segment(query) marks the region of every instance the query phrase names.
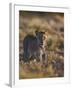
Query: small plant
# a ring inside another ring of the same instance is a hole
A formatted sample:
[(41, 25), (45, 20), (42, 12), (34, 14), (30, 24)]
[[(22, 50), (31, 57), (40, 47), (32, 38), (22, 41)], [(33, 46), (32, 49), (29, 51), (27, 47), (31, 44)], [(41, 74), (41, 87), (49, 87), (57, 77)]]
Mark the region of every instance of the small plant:
[(53, 49), (53, 42), (52, 38), (49, 38), (47, 43), (47, 47), (48, 51), (52, 51)]

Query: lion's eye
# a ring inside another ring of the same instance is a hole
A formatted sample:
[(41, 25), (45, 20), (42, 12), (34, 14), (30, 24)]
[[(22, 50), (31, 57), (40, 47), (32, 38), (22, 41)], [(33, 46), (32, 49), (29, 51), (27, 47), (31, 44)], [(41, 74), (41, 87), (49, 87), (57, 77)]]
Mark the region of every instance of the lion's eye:
[(45, 40), (45, 36), (43, 36), (43, 40)]

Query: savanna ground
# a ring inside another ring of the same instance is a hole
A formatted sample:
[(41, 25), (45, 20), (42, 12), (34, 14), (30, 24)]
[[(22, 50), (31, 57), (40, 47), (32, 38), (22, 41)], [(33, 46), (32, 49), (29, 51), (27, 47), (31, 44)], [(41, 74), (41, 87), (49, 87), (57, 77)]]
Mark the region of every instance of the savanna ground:
[[(62, 13), (57, 13), (43, 12), (39, 12), (19, 11), (19, 79), (34, 78), (40, 78), (55, 77), (63, 77), (64, 75), (64, 14)], [(46, 36), (48, 36), (47, 43), (48, 58), (48, 62), (46, 66), (44, 63), (42, 64), (39, 62), (32, 60), (31, 59), (30, 63), (23, 63), (23, 41), (24, 37), (28, 34), (30, 34), (34, 35), (35, 33), (35, 31), (38, 27), (40, 31), (46, 31), (48, 35)]]

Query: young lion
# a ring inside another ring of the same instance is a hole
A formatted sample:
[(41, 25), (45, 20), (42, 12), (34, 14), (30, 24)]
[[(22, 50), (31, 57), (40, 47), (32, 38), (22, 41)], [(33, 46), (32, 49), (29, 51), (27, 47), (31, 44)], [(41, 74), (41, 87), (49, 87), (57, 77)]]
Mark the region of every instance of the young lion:
[(29, 62), (31, 58), (32, 59), (34, 60), (35, 58), (37, 61), (41, 61), (45, 58), (46, 60), (47, 57), (45, 49), (46, 51), (45, 46), (46, 48), (46, 42), (47, 38), (45, 34), (45, 32), (39, 31), (35, 31), (35, 35), (36, 33), (35, 37), (34, 35), (28, 35), (24, 38), (23, 43), (23, 48), (24, 52), (23, 56), (24, 58), (24, 62)]

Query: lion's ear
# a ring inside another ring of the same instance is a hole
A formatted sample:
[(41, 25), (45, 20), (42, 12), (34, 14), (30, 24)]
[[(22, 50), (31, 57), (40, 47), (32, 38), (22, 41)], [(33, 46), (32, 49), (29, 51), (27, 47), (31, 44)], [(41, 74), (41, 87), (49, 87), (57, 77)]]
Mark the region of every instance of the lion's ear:
[(38, 30), (37, 31), (36, 29), (35, 34), (38, 35)]
[(43, 31), (40, 33), (45, 34), (45, 32)]

